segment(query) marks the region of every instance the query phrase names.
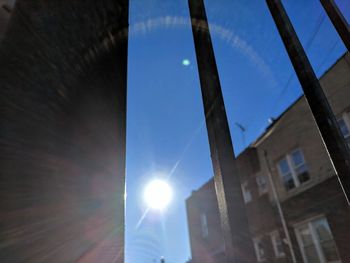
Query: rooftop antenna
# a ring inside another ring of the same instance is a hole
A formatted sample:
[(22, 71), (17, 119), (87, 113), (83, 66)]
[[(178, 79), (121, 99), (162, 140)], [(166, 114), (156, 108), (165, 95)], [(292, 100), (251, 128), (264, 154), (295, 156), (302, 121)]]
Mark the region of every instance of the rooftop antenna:
[(243, 149), (246, 145), (245, 138), (245, 133), (247, 129), (246, 128), (246, 127), (241, 124), (237, 122), (235, 122), (235, 125), (240, 129), (242, 137), (242, 139)]

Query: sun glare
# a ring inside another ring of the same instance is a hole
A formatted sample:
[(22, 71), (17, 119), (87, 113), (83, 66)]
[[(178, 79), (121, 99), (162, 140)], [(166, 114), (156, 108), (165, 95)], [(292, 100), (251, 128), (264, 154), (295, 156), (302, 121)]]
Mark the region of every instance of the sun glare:
[(162, 210), (166, 208), (170, 202), (172, 198), (172, 190), (170, 186), (166, 181), (158, 179), (155, 179), (147, 184), (145, 188), (144, 195), (144, 200), (148, 207), (155, 210)]

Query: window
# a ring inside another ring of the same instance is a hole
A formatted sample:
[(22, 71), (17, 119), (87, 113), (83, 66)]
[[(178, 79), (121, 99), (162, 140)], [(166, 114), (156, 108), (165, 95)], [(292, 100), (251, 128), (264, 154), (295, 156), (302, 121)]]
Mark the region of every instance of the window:
[(259, 194), (261, 195), (268, 192), (268, 186), (266, 176), (262, 175), (258, 175), (257, 177), (256, 175), (256, 180), (258, 187)]
[(319, 218), (303, 224), (297, 227), (296, 230), (299, 246), (300, 246), (305, 263), (339, 263), (340, 261), (336, 246), (330, 228), (326, 219), (324, 218)]
[(258, 237), (253, 239), (254, 247), (256, 255), (258, 262), (261, 262), (266, 260), (264, 246), (263, 248), (262, 238), (260, 237)]
[(306, 164), (301, 150), (297, 149), (292, 152), (279, 161), (278, 164), (279, 172), (282, 178), (284, 186), (288, 190), (290, 190), (301, 185), (303, 183), (309, 180), (310, 178)]
[(248, 183), (246, 180), (241, 186), (244, 200), (246, 204), (247, 203), (250, 202), (252, 200), (252, 196), (250, 190), (248, 188)]
[(338, 120), (338, 124), (342, 134), (344, 137), (349, 146), (350, 146), (350, 124), (348, 118), (349, 117), (345, 114), (342, 115), (344, 116), (339, 119)]
[(202, 213), (200, 217), (201, 225), (202, 238), (207, 238), (209, 233), (208, 232), (207, 217), (205, 213)]
[(274, 253), (277, 258), (285, 256), (284, 250), (283, 248), (283, 244), (278, 231), (275, 231), (270, 234), (271, 240), (273, 247)]

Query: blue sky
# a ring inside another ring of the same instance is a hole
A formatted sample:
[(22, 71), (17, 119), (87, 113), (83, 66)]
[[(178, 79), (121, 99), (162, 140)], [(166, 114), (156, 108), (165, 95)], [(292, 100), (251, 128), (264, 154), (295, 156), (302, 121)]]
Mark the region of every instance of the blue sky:
[[(190, 257), (190, 252), (185, 205), (185, 199), (212, 176), (212, 169), (207, 135), (204, 123), (204, 116), (188, 8), (187, 0), (130, 0), (130, 26), (128, 72), (127, 172), (126, 233), (126, 263), (135, 263), (158, 262), (163, 255), (168, 263), (183, 263)], [(302, 93), (301, 89), (272, 19), (264, 1), (218, 0), (205, 0), (206, 7), (231, 133), (236, 154), (262, 133), (268, 124), (268, 118), (276, 117)], [(319, 76), (345, 52), (345, 48), (317, 0), (286, 0), (283, 1), (302, 43), (317, 74)], [(140, 222), (146, 208), (142, 199), (142, 192), (146, 183), (155, 176), (168, 177), (173, 169), (169, 180), (174, 189), (173, 201), (167, 210), (162, 213), (149, 212)], [(336, 1), (348, 19), (350, 18), (350, 4), (347, 0)], [(235, 123), (246, 126), (245, 141)], [(187, 58), (191, 64), (185, 67), (182, 63)]]

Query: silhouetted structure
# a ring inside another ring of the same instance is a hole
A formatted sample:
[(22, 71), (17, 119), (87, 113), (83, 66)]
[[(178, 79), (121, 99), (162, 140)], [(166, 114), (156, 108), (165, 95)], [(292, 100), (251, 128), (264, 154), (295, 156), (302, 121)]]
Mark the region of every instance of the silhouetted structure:
[(236, 263), (251, 262), (252, 254), (253, 250), (251, 240), (247, 238), (248, 228), (247, 219), (242, 194), (240, 190), (239, 176), (234, 154), (226, 113), (217, 68), (204, 6), (203, 0), (189, 0), (189, 6), (196, 54), (205, 115), (211, 155), (214, 172), (216, 193), (219, 204), (221, 220), (225, 244), (227, 251), (226, 255), (227, 261)]
[(124, 221), (126, 90), (128, 8), (128, 0), (84, 1), (56, 0), (49, 1), (43, 0), (33, 1), (17, 0), (6, 35), (1, 44), (0, 57), (0, 79), (1, 83), (0, 106), (1, 131), (0, 136), (1, 158), (0, 190), (1, 194), (0, 207), (0, 262), (56, 262), (96, 262), (107, 263), (124, 261)]

